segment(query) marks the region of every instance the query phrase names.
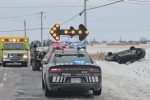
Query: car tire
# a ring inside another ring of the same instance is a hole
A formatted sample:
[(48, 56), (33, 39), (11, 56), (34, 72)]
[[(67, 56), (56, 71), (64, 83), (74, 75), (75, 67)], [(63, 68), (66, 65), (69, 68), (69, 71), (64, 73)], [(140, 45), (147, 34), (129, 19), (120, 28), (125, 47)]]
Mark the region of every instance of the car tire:
[(101, 95), (101, 90), (102, 89), (93, 91), (93, 95)]
[(27, 62), (23, 62), (25, 63), (22, 63), (23, 67), (27, 67), (28, 66)]
[(133, 45), (132, 47), (131, 45), (130, 50), (135, 50), (136, 49)]
[(144, 58), (146, 54), (145, 50), (142, 50), (141, 58)]
[(112, 52), (108, 52), (108, 56), (112, 56)]
[(4, 61), (2, 64), (3, 67), (6, 67), (6, 63)]
[(45, 81), (45, 96), (48, 97), (52, 96), (52, 91), (49, 90)]

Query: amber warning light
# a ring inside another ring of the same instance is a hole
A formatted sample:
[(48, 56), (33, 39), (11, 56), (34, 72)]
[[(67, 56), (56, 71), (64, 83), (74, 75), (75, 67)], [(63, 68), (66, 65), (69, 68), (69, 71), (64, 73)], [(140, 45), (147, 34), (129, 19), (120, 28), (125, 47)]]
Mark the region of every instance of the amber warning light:
[(55, 24), (51, 29), (50, 32), (51, 36), (57, 41), (61, 40), (60, 39), (60, 36), (63, 35), (69, 35), (70, 36), (79, 35), (79, 40), (82, 41), (86, 38), (89, 33), (89, 32), (83, 24), (81, 24), (79, 25), (79, 29), (77, 30), (73, 28), (73, 26), (70, 27), (70, 29), (60, 29), (60, 25), (59, 24)]
[(28, 39), (24, 38), (2, 38), (0, 41), (3, 42), (28, 42)]

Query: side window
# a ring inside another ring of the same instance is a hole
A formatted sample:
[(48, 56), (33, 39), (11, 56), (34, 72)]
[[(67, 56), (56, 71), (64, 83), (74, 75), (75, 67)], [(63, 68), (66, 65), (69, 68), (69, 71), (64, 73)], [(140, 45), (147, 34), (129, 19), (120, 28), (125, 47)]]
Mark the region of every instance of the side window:
[(48, 63), (50, 62), (52, 55), (53, 52), (53, 48), (49, 48), (48, 52), (46, 56)]
[(95, 63), (94, 62), (92, 58), (89, 54), (85, 54), (87, 55), (85, 57), (89, 59), (91, 63)]

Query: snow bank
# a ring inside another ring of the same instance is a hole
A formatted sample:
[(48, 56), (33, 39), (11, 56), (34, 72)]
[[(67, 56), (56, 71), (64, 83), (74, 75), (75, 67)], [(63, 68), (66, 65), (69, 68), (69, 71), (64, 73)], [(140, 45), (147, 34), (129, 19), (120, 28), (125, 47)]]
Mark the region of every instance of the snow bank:
[[(140, 99), (145, 100), (148, 98), (150, 98), (150, 50), (149, 48), (145, 48), (146, 52), (146, 57), (134, 63), (130, 64), (119, 64), (115, 62), (99, 61), (97, 61), (97, 64), (101, 66), (103, 74), (103, 87), (105, 92), (107, 92), (111, 90), (114, 95), (116, 95), (124, 97), (130, 97), (134, 100), (135, 99)], [(98, 52), (96, 51), (106, 52), (113, 51), (111, 52), (116, 52), (128, 49), (130, 48), (128, 46), (122, 47), (124, 46), (118, 47), (120, 46), (115, 47), (105, 46), (97, 46), (93, 48), (92, 46), (90, 47), (88, 47), (88, 49), (89, 53)]]

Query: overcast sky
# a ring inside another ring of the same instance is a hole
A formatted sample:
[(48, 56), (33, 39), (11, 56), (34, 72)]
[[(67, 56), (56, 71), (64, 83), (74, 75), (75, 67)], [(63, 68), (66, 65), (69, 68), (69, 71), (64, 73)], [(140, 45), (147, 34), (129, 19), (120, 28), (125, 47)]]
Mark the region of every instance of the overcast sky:
[[(125, 0), (124, 2), (97, 9), (87, 11), (87, 27), (90, 31), (90, 35), (88, 36), (88, 40), (95, 38), (100, 41), (105, 40), (109, 41), (118, 40), (120, 39), (120, 37), (124, 40), (140, 40), (141, 37), (145, 37), (150, 40), (150, 0)], [(40, 13), (38, 13), (42, 11), (44, 12), (43, 25), (44, 28), (50, 28), (43, 31), (43, 39), (52, 38), (49, 34), (49, 31), (52, 26), (57, 23), (61, 23), (60, 24), (69, 19), (83, 10), (83, 8), (84, 0), (0, 0), (0, 31), (22, 30), (24, 29), (23, 22), (25, 20), (26, 20), (28, 29), (36, 28), (40, 28)], [(73, 26), (77, 29), (79, 24), (84, 23), (83, 15), (77, 17), (69, 22), (61, 26), (61, 28), (70, 28), (68, 27)], [(114, 0), (88, 0), (87, 3), (87, 8), (98, 6), (116, 1)], [(33, 30), (31, 31), (27, 31), (27, 36), (29, 36), (30, 40), (34, 40), (39, 39), (40, 41), (40, 30)], [(23, 32), (0, 32), (0, 36), (4, 35), (7, 36), (9, 35), (14, 36), (23, 36), (25, 32), (21, 31)]]

